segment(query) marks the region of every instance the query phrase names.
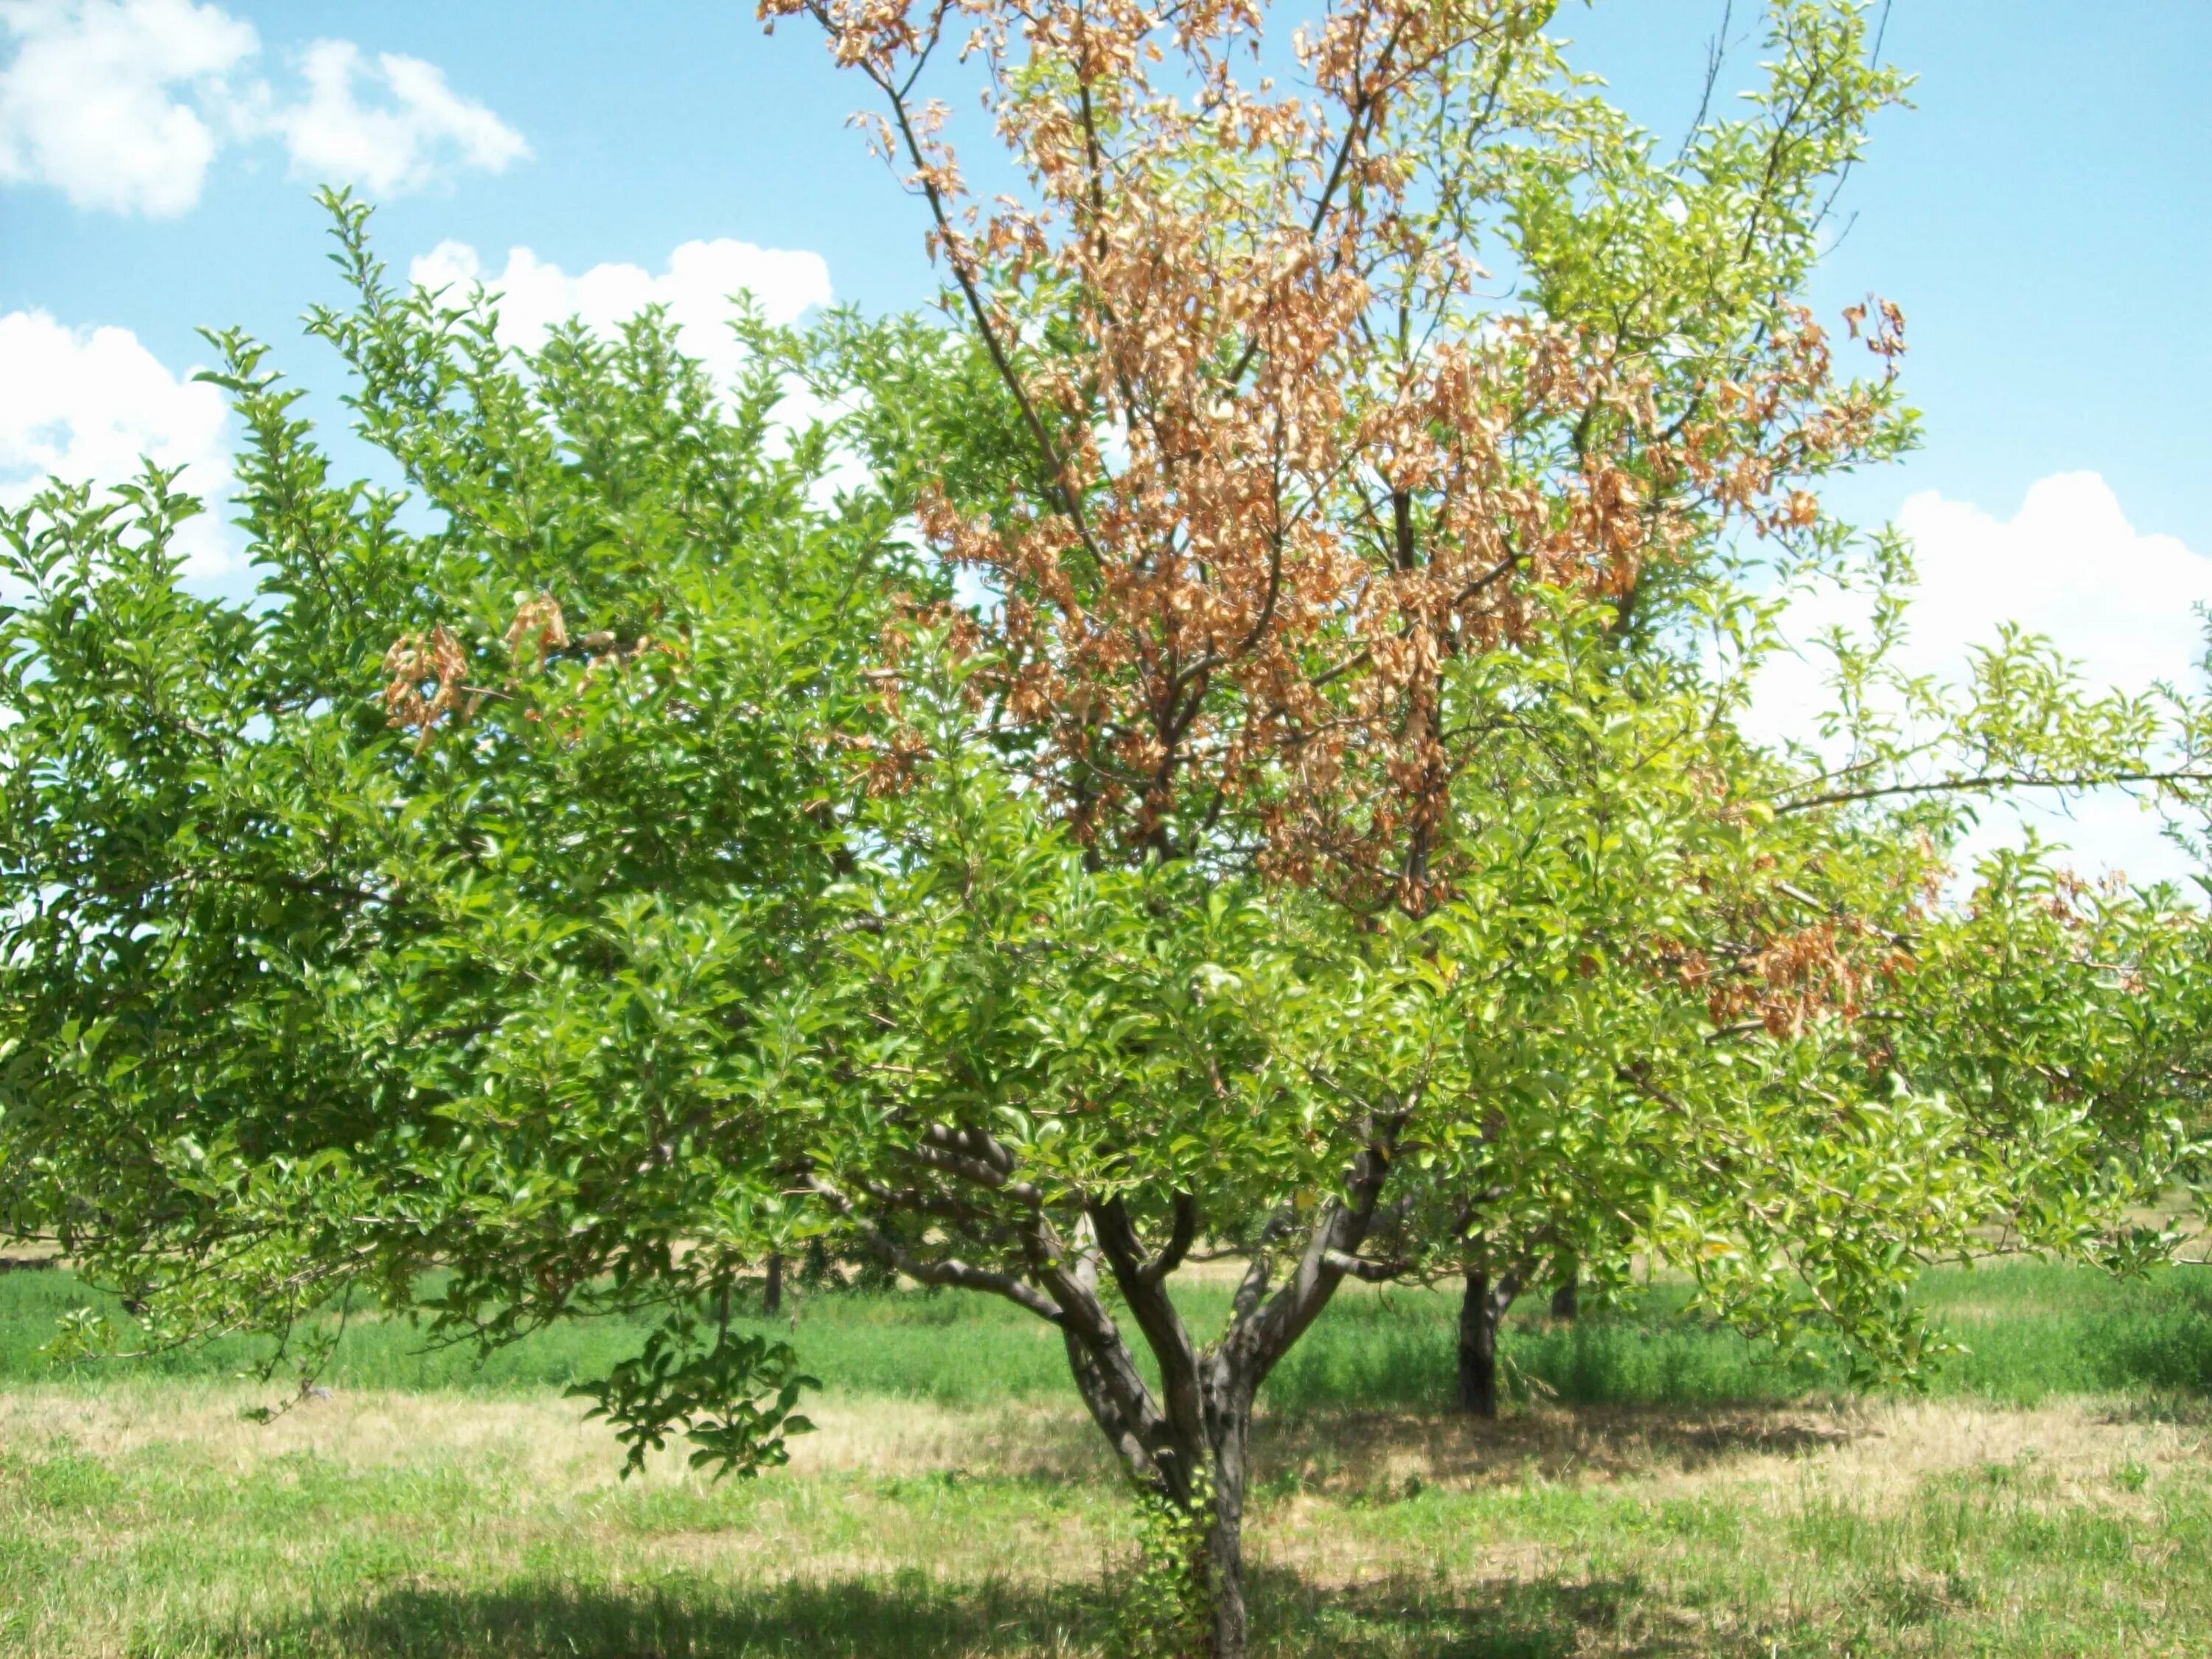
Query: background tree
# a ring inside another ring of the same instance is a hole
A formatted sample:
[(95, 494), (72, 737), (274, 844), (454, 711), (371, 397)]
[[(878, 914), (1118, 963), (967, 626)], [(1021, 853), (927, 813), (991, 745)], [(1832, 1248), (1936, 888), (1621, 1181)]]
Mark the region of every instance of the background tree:
[(647, 1355), (600, 1389), (639, 1450), (689, 1417), (706, 1453), (741, 1468), (775, 1449), (795, 1373), (790, 1353), (726, 1331), (730, 1289), (781, 1237), (787, 1100), (808, 1089), (804, 984), (844, 850), (850, 744), (866, 737), (863, 676), (893, 589), (926, 584), (889, 544), (881, 508), (826, 498), (823, 434), (780, 429), (769, 332), (733, 387), (716, 387), (652, 312), (606, 341), (572, 326), (526, 357), (497, 344), (493, 313), (460, 296), (395, 291), (367, 246), (365, 208), (331, 201), (353, 306), (309, 320), (349, 369), (358, 431), (395, 465), (409, 494), (340, 482), (254, 342), (215, 337), (250, 443), (240, 460), (241, 520), (259, 587), (247, 603), (195, 599), (180, 586), (174, 527), (198, 507), (158, 473), (104, 500), (57, 485), (0, 526), (15, 600), (0, 617), (0, 799), (1, 1218), (15, 1230), (51, 1230), (81, 1270), (148, 1304), (154, 1345), (235, 1327), (292, 1335), (300, 1315), (325, 1304), (424, 1305), (438, 1335), (500, 1342), (561, 1315), (643, 1306), (668, 1315)]

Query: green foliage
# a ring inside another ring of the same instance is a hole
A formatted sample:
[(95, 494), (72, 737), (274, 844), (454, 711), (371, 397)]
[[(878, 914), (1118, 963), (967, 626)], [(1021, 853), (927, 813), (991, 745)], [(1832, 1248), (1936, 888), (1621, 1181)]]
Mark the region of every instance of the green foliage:
[(1206, 1588), (1208, 1532), (1204, 1518), (1212, 1501), (1212, 1488), (1202, 1479), (1189, 1504), (1173, 1503), (1157, 1492), (1139, 1490), (1135, 1505), (1136, 1560), (1122, 1577), (1115, 1611), (1114, 1651), (1125, 1659), (1180, 1659), (1180, 1656), (1202, 1651), (1211, 1607)]
[[(982, 642), (921, 637), (900, 665), (914, 763), (874, 823), (869, 931), (855, 937), (872, 1097), (817, 1144), (843, 1236), (951, 1283), (1035, 1290), (1112, 1208), (1147, 1251), (1189, 1232), (1291, 1266), (1364, 1157), (1387, 1143), (1389, 1183), (1346, 1270), (1425, 1281), (1468, 1268), (1530, 1277), (1564, 1260), (1609, 1285), (1653, 1255), (1694, 1275), (1705, 1304), (1826, 1364), (1839, 1336), (1867, 1377), (1911, 1376), (1941, 1349), (1915, 1313), (1915, 1276), (1993, 1238), (2126, 1263), (2160, 1248), (2129, 1216), (2163, 1181), (2191, 1170), (2203, 1115), (2201, 928), (2166, 897), (2113, 896), (2097, 921), (2056, 931), (2036, 905), (2065, 882), (2046, 849), (1983, 874), (1965, 906), (1944, 899), (1945, 861), (1990, 792), (2160, 776), (2175, 730), (2153, 701), (2090, 695), (2046, 642), (2007, 632), (1950, 688), (1894, 669), (1911, 596), (1906, 550), (1834, 520), (1812, 494), (1826, 477), (1900, 453), (1917, 429), (1896, 380), (1903, 319), (1872, 300), (1831, 339), (1802, 304), (1838, 192), (1908, 79), (1875, 60), (1865, 7), (1772, 4), (1759, 82), (1735, 110), (1708, 106), (1678, 153), (1635, 128), (1539, 29), (1546, 8), (1484, 9), (1482, 47), (1425, 64), (1392, 99), (1392, 226), (1360, 267), (1364, 319), (1327, 416), (1247, 383), (1243, 313), (1195, 295), (1162, 325), (1183, 356), (1092, 357), (1148, 300), (1115, 289), (1118, 227), (1048, 260), (1010, 228), (969, 327), (821, 340), (805, 369), (823, 394), (866, 401), (854, 437), (880, 473), (933, 486), (974, 533), (933, 532), (1000, 590)], [(1358, 605), (1331, 606), (1280, 662), (1235, 665), (1279, 616), (1212, 563), (1179, 564), (1188, 542), (1223, 549), (1237, 533), (1194, 498), (1149, 547), (1098, 550), (1038, 446), (1131, 458), (1073, 464), (1107, 542), (1195, 482), (1200, 451), (1267, 502), (1413, 590), (1454, 551), (1446, 470), (1406, 466), (1410, 485), (1359, 446), (1441, 343), (1510, 343), (1519, 323), (1556, 325), (1652, 408), (1512, 401), (1484, 502), (1503, 521), (1525, 496), (1558, 538), (1600, 456), (1638, 480), (1639, 512), (1676, 526), (1611, 591), (1516, 587), (1508, 645), (1471, 625), (1430, 665), (1448, 800), (1427, 840), (1414, 760), (1376, 761), (1418, 717), (1379, 729)], [(1156, 190), (1161, 216), (1205, 202), (1188, 247), (1239, 273), (1246, 207), (1279, 138), (1139, 119), (1069, 62), (1036, 60), (1011, 86), (1127, 162), (1091, 208), (1061, 185), (1071, 222), (1114, 224), (1116, 191)], [(1787, 599), (1814, 581), (1870, 586), (1872, 635), (1833, 637), (1836, 702), (1818, 746), (1779, 750), (1741, 725)], [(1294, 404), (1341, 447), (1342, 469), (1291, 491), (1257, 434)], [(1395, 893), (1332, 885), (1331, 848), (1370, 831), (1403, 842)], [(2003, 1061), (2014, 986), (2039, 998), (2039, 1048)], [(915, 1137), (926, 1124), (1003, 1164), (979, 1182)], [(1315, 685), (1331, 717), (1275, 753), (1296, 685)], [(1454, 289), (1460, 258), (1510, 273), (1510, 296)], [(1197, 668), (1174, 672), (1188, 616), (1218, 614)], [(1255, 757), (1212, 790), (1174, 781), (1226, 756)], [(1243, 442), (1207, 411), (1265, 404)], [(1361, 234), (1351, 207), (1315, 263), (1323, 267)], [(1677, 467), (1689, 431), (1724, 477)], [(1139, 598), (1179, 579), (1190, 594), (1154, 615)], [(1066, 682), (1046, 707), (1024, 694), (1049, 667)], [(1100, 827), (1099, 799), (1119, 799), (1139, 827)], [(1148, 793), (1122, 775), (1139, 749), (1158, 774)], [(932, 1262), (933, 1238), (977, 1277)], [(1286, 818), (1304, 841), (1265, 851)]]
[[(725, 1323), (715, 1330), (711, 1345), (702, 1345), (696, 1323), (681, 1316), (652, 1332), (641, 1354), (616, 1364), (604, 1380), (579, 1384), (567, 1391), (595, 1401), (587, 1416), (607, 1419), (628, 1449), (623, 1474), (642, 1468), (648, 1453), (663, 1449), (672, 1426), (680, 1424), (694, 1446), (689, 1466), (712, 1468), (717, 1480), (733, 1472), (747, 1476), (787, 1462), (787, 1436), (811, 1431), (813, 1425), (793, 1411), (801, 1389), (820, 1384), (798, 1370), (797, 1355), (789, 1346), (756, 1336), (732, 1335)], [(774, 1402), (764, 1407), (755, 1401), (767, 1395)]]
[[(565, 1353), (636, 1460), (684, 1431), (698, 1463), (746, 1472), (779, 1462), (803, 1378), (793, 1346), (718, 1318), (772, 1253), (866, 1255), (929, 1285), (986, 1291), (1048, 1323), (1099, 1426), (1176, 1525), (1198, 1524), (1219, 1424), (1237, 1423), (1289, 1359), (1347, 1278), (1420, 1285), (1571, 1260), (1613, 1292), (1638, 1259), (1692, 1275), (1700, 1306), (1780, 1341), (1808, 1372), (1910, 1377), (1939, 1352), (1912, 1292), (1920, 1269), (1992, 1240), (2143, 1266), (2171, 1242), (2133, 1212), (2201, 1162), (2205, 930), (2167, 894), (2087, 893), (2035, 851), (1990, 866), (1963, 907), (1939, 892), (1973, 796), (2018, 786), (2164, 780), (2166, 710), (2085, 694), (2043, 642), (2005, 635), (1960, 696), (1894, 672), (1906, 561), (1823, 514), (1811, 489), (1910, 443), (1893, 316), (1852, 317), (1877, 361), (1851, 380), (1799, 307), (1830, 199), (1901, 80), (1872, 63), (1861, 8), (1776, 4), (1764, 91), (1668, 159), (1567, 70), (1530, 7), (1503, 6), (1408, 85), (1392, 165), (1413, 170), (1377, 241), (1324, 389), (1273, 382), (1248, 307), (1129, 372), (1208, 446), (1214, 483), (1114, 492), (1111, 447), (1181, 466), (1092, 356), (1101, 297), (1011, 236), (968, 332), (839, 314), (805, 333), (740, 319), (745, 367), (718, 387), (650, 311), (607, 340), (571, 325), (526, 356), (501, 346), (489, 301), (394, 289), (349, 198), (330, 199), (350, 303), (309, 319), (348, 369), (355, 422), (406, 492), (340, 481), (258, 342), (212, 336), (249, 441), (237, 469), (257, 597), (232, 604), (186, 591), (174, 534), (198, 507), (159, 471), (106, 497), (56, 483), (0, 526), (0, 1229), (48, 1235), (143, 1314), (72, 1313), (64, 1349), (151, 1352), (250, 1333), (264, 1376), (343, 1364), (350, 1316), (421, 1312), (431, 1340), (497, 1351), (584, 1313), (623, 1322), (624, 1341)], [(1822, 574), (1875, 584), (1872, 634), (1834, 639), (1838, 707), (1817, 751), (1759, 744), (1741, 720), (1790, 581)], [(1235, 200), (1265, 150), (1200, 121), (1146, 156), (1165, 206)], [(1178, 1300), (1167, 1280), (1194, 1251), (1245, 1259), (1234, 1293)], [(1354, 460), (1286, 486), (1285, 410)], [(1054, 446), (1081, 440), (1095, 513), (1140, 528), (1102, 555)], [(1468, 368), (1418, 420), (1398, 406), (1438, 362), (1430, 325)], [(1456, 597), (1423, 590), (1495, 538), (1504, 561)], [(1519, 291), (1492, 309), (1465, 273), (1502, 252)], [(1189, 245), (1249, 275), (1232, 232), (1200, 215)], [(781, 399), (796, 374), (838, 415), (794, 428)], [(1279, 528), (1272, 561), (1247, 537), (1263, 474)], [(953, 606), (956, 557), (988, 569), (985, 605)], [(1332, 556), (1285, 555), (1291, 508)]]
[[(780, 422), (781, 337), (745, 319), (753, 356), (726, 389), (676, 351), (672, 325), (649, 312), (606, 341), (572, 326), (526, 359), (503, 349), (483, 305), (387, 285), (357, 203), (329, 202), (353, 305), (310, 319), (350, 371), (358, 428), (407, 480), (408, 495), (337, 481), (260, 344), (222, 334), (218, 372), (251, 435), (237, 471), (258, 596), (246, 604), (195, 598), (181, 584), (173, 532), (198, 507), (158, 473), (104, 500), (57, 484), (0, 524), (11, 603), (0, 616), (0, 1222), (58, 1236), (89, 1272), (149, 1304), (140, 1340), (156, 1348), (230, 1329), (280, 1332), (333, 1298), (404, 1309), (430, 1283), (434, 1334), (498, 1345), (570, 1309), (680, 1309), (728, 1286), (788, 1226), (776, 1174), (794, 1152), (793, 1108), (813, 1085), (805, 981), (842, 867), (875, 635), (901, 592), (932, 591), (894, 544), (881, 501), (829, 491), (830, 435)], [(747, 1371), (684, 1367), (686, 1403)], [(738, 1416), (711, 1431), (732, 1445), (762, 1422)]]

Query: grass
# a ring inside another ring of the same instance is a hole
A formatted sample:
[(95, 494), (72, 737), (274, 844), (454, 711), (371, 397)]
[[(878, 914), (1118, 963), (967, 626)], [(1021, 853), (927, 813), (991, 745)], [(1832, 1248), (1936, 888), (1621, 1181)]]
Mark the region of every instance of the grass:
[[(2125, 1282), (2078, 1267), (2009, 1263), (1929, 1273), (1922, 1294), (1932, 1317), (1965, 1351), (1946, 1358), (1929, 1382), (1935, 1395), (2027, 1405), (2057, 1396), (2196, 1390), (2212, 1378), (2212, 1274), (2185, 1268)], [(808, 1366), (839, 1391), (959, 1406), (1063, 1398), (1069, 1386), (1059, 1335), (1012, 1305), (958, 1291), (795, 1295), (790, 1320), (735, 1322), (793, 1340)], [(1585, 1405), (1783, 1403), (1844, 1389), (1841, 1364), (1782, 1360), (1772, 1350), (1711, 1322), (1679, 1317), (1684, 1291), (1662, 1284), (1565, 1326), (1541, 1316), (1542, 1298), (1524, 1297), (1501, 1339), (1501, 1367), (1511, 1397)], [(1278, 1413), (1437, 1406), (1450, 1397), (1457, 1298), (1451, 1292), (1348, 1287), (1267, 1382), (1263, 1402)], [(621, 1320), (573, 1322), (538, 1333), (484, 1358), (466, 1346), (436, 1348), (407, 1320), (352, 1321), (323, 1380), (335, 1388), (483, 1392), (565, 1389), (637, 1351), (646, 1327)], [(40, 1351), (63, 1312), (87, 1304), (118, 1313), (111, 1300), (60, 1271), (0, 1273), (0, 1386), (56, 1376)], [(267, 1348), (235, 1339), (144, 1362), (82, 1364), (70, 1374), (88, 1383), (106, 1375), (232, 1378), (249, 1370)], [(1196, 1329), (1218, 1328), (1228, 1309), (1228, 1286), (1200, 1283), (1178, 1296)]]
[[(63, 1273), (0, 1273), (0, 1655), (408, 1657), (1108, 1655), (1116, 1644), (1115, 1576), (1133, 1549), (1129, 1506), (1058, 1369), (1059, 1349), (1011, 1311), (955, 1297), (822, 1295), (800, 1301), (797, 1340), (811, 1366), (834, 1380), (787, 1471), (714, 1486), (664, 1464), (623, 1482), (615, 1447), (556, 1389), (628, 1351), (641, 1333), (613, 1323), (544, 1332), (477, 1370), (459, 1351), (427, 1356), (402, 1322), (355, 1326), (317, 1398), (261, 1428), (240, 1415), (273, 1391), (234, 1377), (252, 1356), (239, 1346), (128, 1368), (52, 1370), (35, 1355), (58, 1315), (89, 1295)], [(1922, 1399), (1845, 1399), (1838, 1376), (1673, 1316), (1661, 1292), (1564, 1328), (1524, 1310), (1504, 1345), (1522, 1403), (1497, 1425), (1468, 1425), (1435, 1411), (1449, 1380), (1451, 1298), (1364, 1293), (1340, 1301), (1268, 1388), (1249, 1529), (1260, 1652), (1285, 1659), (1496, 1659), (1591, 1655), (2138, 1655), (2212, 1651), (2211, 1291), (2183, 1273), (2124, 1285), (2082, 1272), (2015, 1265), (1934, 1278), (1930, 1306), (1966, 1344)], [(1202, 1318), (1223, 1293), (1201, 1285), (1188, 1299)]]

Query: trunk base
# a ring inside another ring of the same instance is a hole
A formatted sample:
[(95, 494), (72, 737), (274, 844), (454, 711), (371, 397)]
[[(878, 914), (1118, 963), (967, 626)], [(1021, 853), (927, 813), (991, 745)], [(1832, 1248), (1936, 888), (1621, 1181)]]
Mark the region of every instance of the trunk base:
[(1519, 1291), (1519, 1274), (1509, 1273), (1495, 1279), (1483, 1273), (1468, 1273), (1465, 1277), (1465, 1289), (1459, 1322), (1455, 1408), (1461, 1413), (1485, 1419), (1496, 1418), (1498, 1404), (1497, 1344), (1498, 1328)]

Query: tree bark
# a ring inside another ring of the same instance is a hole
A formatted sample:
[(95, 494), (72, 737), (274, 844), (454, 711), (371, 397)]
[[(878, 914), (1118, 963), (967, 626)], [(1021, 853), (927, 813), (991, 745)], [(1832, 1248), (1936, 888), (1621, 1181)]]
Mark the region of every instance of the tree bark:
[(1510, 1270), (1494, 1279), (1480, 1271), (1467, 1273), (1458, 1331), (1456, 1408), (1462, 1413), (1486, 1419), (1497, 1416), (1497, 1334), (1502, 1320), (1519, 1291), (1520, 1273)]
[(1203, 1351), (1190, 1339), (1164, 1283), (1188, 1244), (1192, 1228), (1179, 1214), (1175, 1236), (1159, 1255), (1147, 1257), (1121, 1200), (1109, 1200), (1090, 1212), (1097, 1246), (1159, 1368), (1160, 1387), (1156, 1405), (1114, 1322), (1096, 1303), (1092, 1273), (1081, 1267), (1057, 1282), (1052, 1292), (1070, 1316), (1063, 1325), (1076, 1382), (1099, 1425), (1120, 1450), (1130, 1472), (1204, 1528), (1203, 1593), (1208, 1620), (1207, 1659), (1247, 1659), (1249, 1633), (1241, 1547), (1250, 1428), (1257, 1391), (1272, 1368), (1311, 1324), (1335, 1291), (1364, 1237), (1389, 1169), (1390, 1146), (1387, 1134), (1354, 1162), (1344, 1202), (1332, 1202), (1310, 1231), (1288, 1274), (1277, 1284), (1265, 1244), (1255, 1255), (1235, 1296), (1231, 1327), (1217, 1347)]
[(1249, 1642), (1241, 1542), (1252, 1401), (1251, 1393), (1224, 1378), (1228, 1397), (1208, 1400), (1207, 1419), (1212, 1438), (1208, 1473), (1212, 1487), (1212, 1513), (1207, 1536), (1207, 1565), (1212, 1659), (1243, 1659)]
[[(1220, 1352), (1205, 1354), (1152, 1328), (1146, 1332), (1163, 1370), (1164, 1409), (1149, 1412), (1150, 1401), (1130, 1401), (1126, 1382), (1117, 1386), (1116, 1371), (1134, 1370), (1131, 1357), (1109, 1325), (1107, 1353), (1071, 1330), (1066, 1346), (1079, 1393), (1134, 1479), (1178, 1510), (1202, 1534), (1202, 1549), (1192, 1565), (1206, 1611), (1206, 1653), (1209, 1659), (1244, 1659), (1249, 1650), (1249, 1622), (1242, 1559), (1242, 1522), (1249, 1477), (1248, 1452), (1256, 1381)], [(1130, 1405), (1137, 1404), (1141, 1421), (1133, 1423)]]
[(785, 1263), (781, 1254), (771, 1253), (766, 1260), (763, 1305), (765, 1316), (773, 1316), (781, 1311)]

